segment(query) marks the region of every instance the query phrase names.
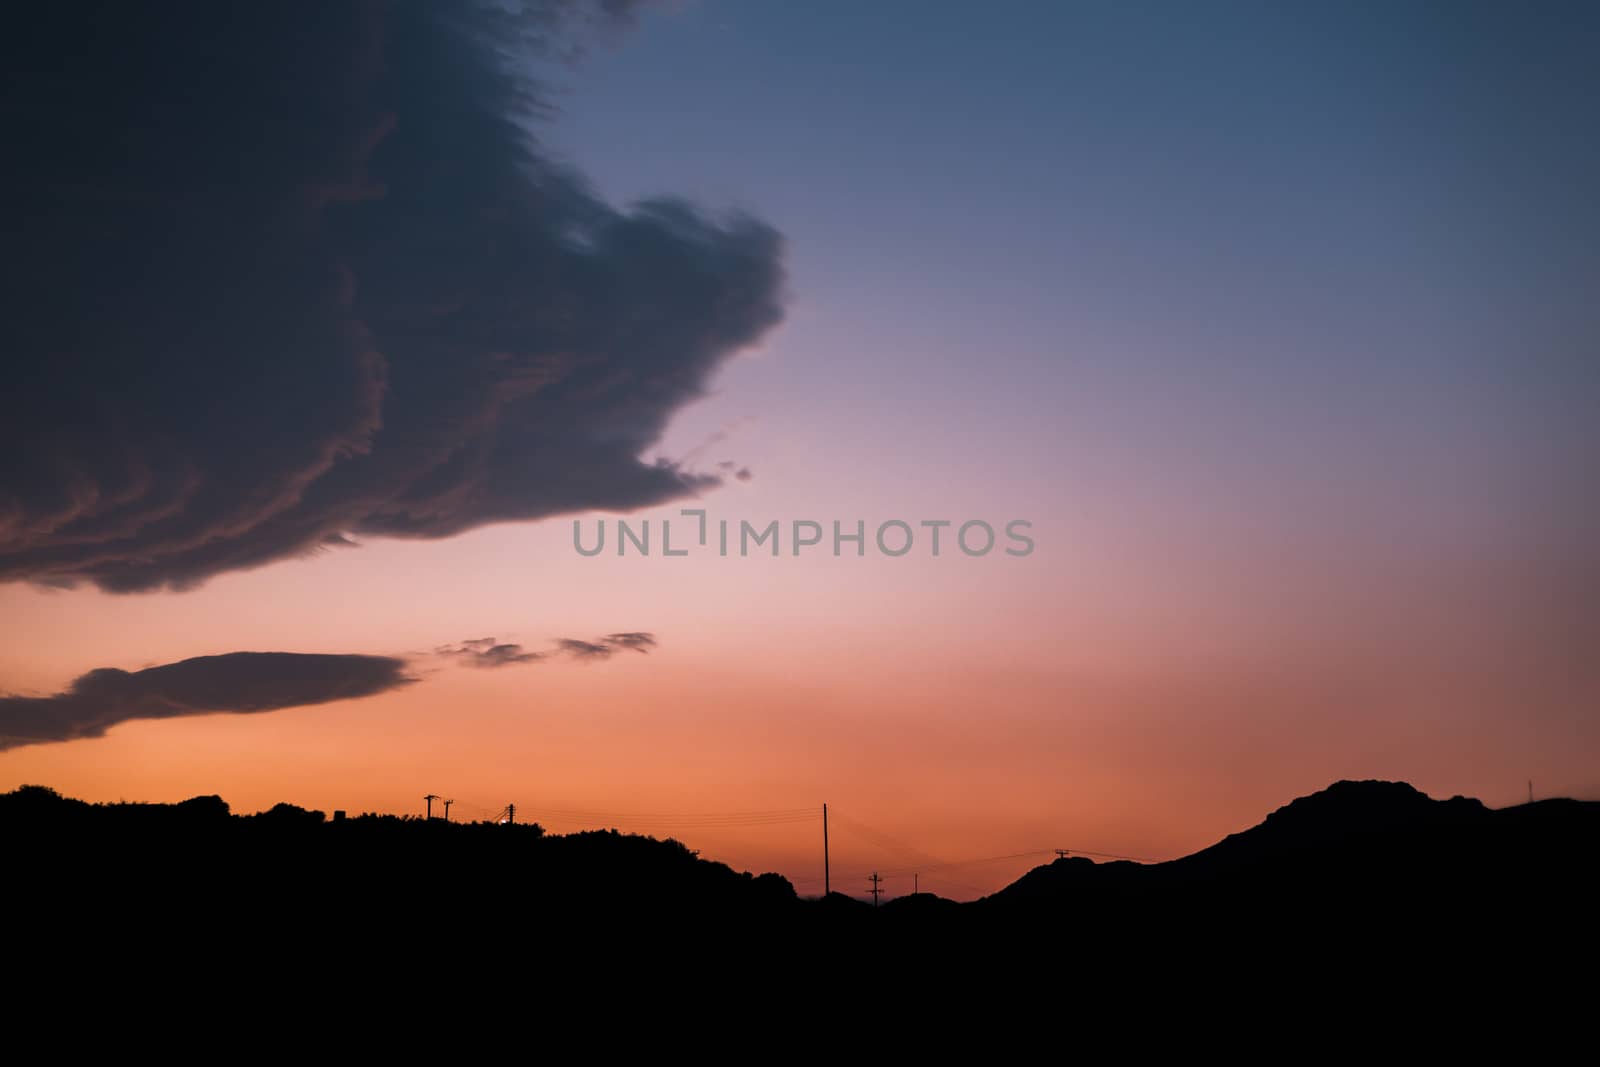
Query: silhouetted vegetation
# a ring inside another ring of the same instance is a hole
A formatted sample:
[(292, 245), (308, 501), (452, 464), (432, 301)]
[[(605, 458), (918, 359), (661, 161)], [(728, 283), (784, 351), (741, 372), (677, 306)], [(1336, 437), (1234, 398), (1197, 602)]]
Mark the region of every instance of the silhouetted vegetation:
[(1600, 833), (1600, 804), (1556, 799), (1496, 811), (1468, 798), (1435, 801), (1402, 783), (1344, 782), (1280, 808), (1259, 825), (1177, 861), (1146, 865), (1068, 857), (1038, 868), (984, 900), (962, 905), (927, 894), (890, 901), (880, 908), (837, 894), (805, 901), (781, 875), (744, 873), (702, 858), (681, 843), (607, 830), (548, 836), (541, 827), (374, 815), (337, 820), (285, 803), (257, 815), (234, 816), (220, 796), (196, 797), (178, 804), (88, 804), (33, 785), (0, 796), (0, 825), (17, 913), (48, 926), (84, 924), (149, 947), (191, 943), (217, 952), (344, 952), (364, 966), (403, 955), (425, 957), (548, 952), (633, 943), (697, 953), (719, 944), (747, 963), (838, 945), (867, 951), (891, 945), (996, 952), (1065, 939), (1079, 952), (1174, 946), (1278, 951), (1305, 961), (1410, 945), (1471, 951), (1591, 929)]

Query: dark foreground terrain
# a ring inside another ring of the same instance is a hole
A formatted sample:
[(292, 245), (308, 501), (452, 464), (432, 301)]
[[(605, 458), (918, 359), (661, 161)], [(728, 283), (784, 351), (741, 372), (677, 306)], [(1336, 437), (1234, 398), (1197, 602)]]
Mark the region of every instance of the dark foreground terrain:
[(1309, 966), (1378, 968), (1420, 960), (1503, 961), (1592, 969), (1600, 852), (1600, 803), (1556, 799), (1493, 810), (1472, 799), (1433, 800), (1402, 782), (1344, 782), (1291, 802), (1255, 826), (1188, 857), (1150, 865), (1069, 857), (1038, 868), (986, 899), (962, 905), (926, 894), (894, 900), (877, 909), (843, 896), (802, 900), (782, 876), (742, 874), (673, 842), (603, 831), (553, 836), (532, 825), (468, 824), (371, 815), (334, 822), (287, 804), (259, 815), (234, 816), (219, 797), (199, 797), (177, 804), (86, 804), (35, 786), (0, 795), (0, 832), (11, 943), (143, 958), (153, 953), (218, 968), (246, 962), (326, 978), (402, 968), (480, 962), (545, 969), (574, 959), (615, 969), (639, 960), (754, 971), (794, 962), (1025, 957), (1048, 968), (1133, 960), (1270, 960)]

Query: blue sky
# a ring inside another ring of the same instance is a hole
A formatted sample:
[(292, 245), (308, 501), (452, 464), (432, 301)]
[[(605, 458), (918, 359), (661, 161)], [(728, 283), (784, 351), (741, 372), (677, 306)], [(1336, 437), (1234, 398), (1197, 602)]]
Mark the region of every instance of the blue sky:
[[(92, 798), (177, 799), (229, 784), (233, 802), (390, 810), (419, 780), (492, 810), (507, 800), (597, 811), (782, 809), (825, 799), (950, 856), (999, 854), (1068, 840), (1131, 855), (1178, 855), (1338, 778), (1391, 777), (1505, 804), (1544, 788), (1595, 795), (1600, 435), (1599, 6), (1555, 3), (868, 3), (705, 0), (647, 6), (633, 27), (552, 76), (563, 91), (535, 137), (613, 205), (665, 194), (762, 219), (783, 236), (787, 294), (777, 326), (769, 232), (615, 218), (593, 199), (538, 196), (488, 58), (437, 29), (433, 6), (400, 5), (383, 28), (330, 4), (319, 27), (259, 4), (221, 45), (172, 12), (122, 14), (143, 50), (102, 32), (87, 52), (28, 55), (60, 116), (24, 127), (37, 142), (12, 203), (34, 294), (4, 326), (29, 388), (0, 395), (22, 465), (0, 484), (1, 682), (75, 708), (71, 680), (98, 666), (129, 670), (242, 650), (377, 654), (417, 664), (423, 683), (309, 712), (129, 723), (67, 744), (31, 744), (5, 757), (9, 782), (53, 782)], [(1030, 519), (1039, 548), (1030, 558), (578, 558), (570, 520), (672, 518), (693, 487), (630, 448), (666, 424), (658, 452), (708, 474), (725, 460), (754, 471), (697, 501), (728, 520)], [(486, 639), (535, 651), (637, 631), (658, 643), (587, 667), (550, 655), (492, 671), (457, 670), (426, 650)], [(254, 215), (312, 188), (348, 231)], [(399, 114), (394, 126), (334, 108), (355, 71)], [(171, 182), (171, 197), (104, 197), (72, 169), (125, 163), (105, 184)], [(816, 842), (798, 837), (725, 854), (801, 872)], [(616, 245), (563, 246), (578, 221), (599, 217)], [(177, 77), (165, 52), (216, 57), (225, 43), (242, 61), (213, 62)], [(162, 136), (128, 141), (113, 97)], [(267, 45), (319, 59), (289, 81)], [(368, 30), (383, 31), (388, 67), (362, 68)], [(274, 132), (278, 166), (241, 173)], [(62, 321), (97, 344), (51, 348)]]
[(1225, 490), (1339, 495), (1325, 506), (1345, 512), (1352, 491), (1445, 537), (1462, 536), (1464, 517), (1490, 526), (1531, 467), (1566, 461), (1588, 440), (1553, 439), (1577, 388), (1592, 399), (1594, 318), (1581, 279), (1594, 279), (1596, 212), (1587, 190), (1600, 178), (1588, 61), (1596, 18), (1528, 17), (1503, 5), (806, 4), (702, 2), (649, 12), (638, 31), (562, 77), (572, 90), (547, 138), (617, 202), (671, 191), (713, 208), (756, 212), (786, 233), (795, 305), (776, 346), (787, 356), (729, 372), (739, 398), (680, 421), (683, 443), (715, 421), (758, 410), (769, 426), (789, 414), (826, 448), (878, 469), (1003, 470), (1051, 497), (1071, 493), (1076, 475), (1100, 487), (1167, 469), (1178, 482), (1220, 467), (1238, 473)]

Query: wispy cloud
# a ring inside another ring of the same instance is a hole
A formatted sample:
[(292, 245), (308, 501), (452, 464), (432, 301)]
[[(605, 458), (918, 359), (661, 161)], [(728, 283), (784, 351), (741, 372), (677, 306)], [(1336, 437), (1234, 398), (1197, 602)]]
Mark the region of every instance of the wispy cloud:
[(619, 651), (630, 650), (645, 654), (658, 643), (650, 632), (618, 632), (590, 641), (567, 638), (557, 642), (559, 649), (571, 658), (580, 661), (606, 660)]
[(499, 641), (492, 637), (472, 639), (436, 648), (435, 653), (473, 667), (493, 668), (546, 661), (558, 657), (581, 662), (590, 662), (608, 659), (617, 652), (628, 650), (644, 654), (659, 644), (653, 632), (629, 631), (612, 633), (590, 640), (571, 638), (555, 639), (549, 651), (529, 651), (520, 644)]
[(538, 662), (548, 654), (528, 651), (518, 643), (497, 643), (494, 638), (481, 638), (464, 641), (456, 645), (441, 646), (435, 650), (438, 654), (456, 659), (472, 667), (488, 669)]
[(658, 643), (653, 634), (648, 632), (623, 632), (610, 634), (602, 639), (602, 643), (617, 649), (631, 649), (643, 654)]
[(580, 661), (602, 660), (608, 658), (615, 650), (607, 644), (567, 638), (569, 639), (559, 639), (556, 643), (560, 650), (571, 658)]

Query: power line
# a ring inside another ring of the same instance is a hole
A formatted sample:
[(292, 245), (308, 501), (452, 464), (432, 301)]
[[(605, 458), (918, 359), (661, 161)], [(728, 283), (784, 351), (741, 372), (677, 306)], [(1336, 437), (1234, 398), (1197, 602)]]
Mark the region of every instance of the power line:
[(1092, 856), (1105, 859), (1112, 859), (1143, 863), (1158, 863), (1162, 861), (1153, 858), (1100, 852), (1081, 849), (1073, 849), (1069, 850), (1052, 850), (1056, 851), (1069, 851), (1075, 855)]
[(671, 828), (704, 829), (775, 826), (816, 822), (818, 814), (815, 808), (755, 811), (676, 813), (620, 812), (539, 806), (535, 805), (525, 809), (544, 821), (596, 825), (626, 825), (644, 828)]
[(741, 811), (618, 811), (614, 809), (592, 808), (559, 808), (553, 805), (533, 805), (544, 811), (562, 811), (562, 813), (612, 817), (616, 819), (743, 819), (747, 817), (802, 817), (816, 818), (816, 808), (770, 808)]
[[(950, 865), (938, 857), (909, 845), (856, 820), (835, 815), (856, 833), (884, 847), (890, 848), (916, 858), (918, 862), (917, 870), (924, 867), (933, 868), (942, 868)], [(969, 891), (981, 894), (982, 890), (978, 887), (947, 876), (944, 880)], [(905, 868), (906, 873), (914, 868)]]
[[(822, 881), (825, 894), (831, 890), (830, 820), (842, 825), (853, 834), (916, 861), (905, 866), (879, 869), (846, 878), (863, 877), (873, 884), (875, 902), (885, 878), (912, 875), (914, 893), (920, 892), (920, 874), (933, 873), (936, 882), (943, 882), (981, 895), (983, 889), (950, 876), (949, 871), (961, 868), (1055, 854), (1060, 857), (1072, 854), (1145, 863), (1158, 862), (1150, 858), (1080, 849), (1043, 849), (949, 861), (927, 852), (828, 806), (806, 807), (686, 812), (654, 811), (625, 811), (537, 805), (521, 807), (521, 813), (540, 823), (615, 829), (624, 826), (631, 832), (649, 833), (671, 830), (704, 831), (755, 829), (822, 822), (824, 835), (824, 869), (821, 877), (807, 876), (788, 879), (799, 886)], [(493, 812), (482, 804), (460, 801), (463, 807), (488, 817), (488, 822), (514, 824), (520, 808), (509, 803)], [(426, 817), (431, 819), (431, 801), (444, 800), (446, 822), (455, 799), (426, 794)]]
[(916, 867), (906, 867), (888, 870), (884, 873), (891, 875), (915, 874), (922, 871), (947, 869), (1015, 859), (1020, 859), (1049, 854), (1052, 850), (1041, 849), (1024, 852), (923, 865)]

